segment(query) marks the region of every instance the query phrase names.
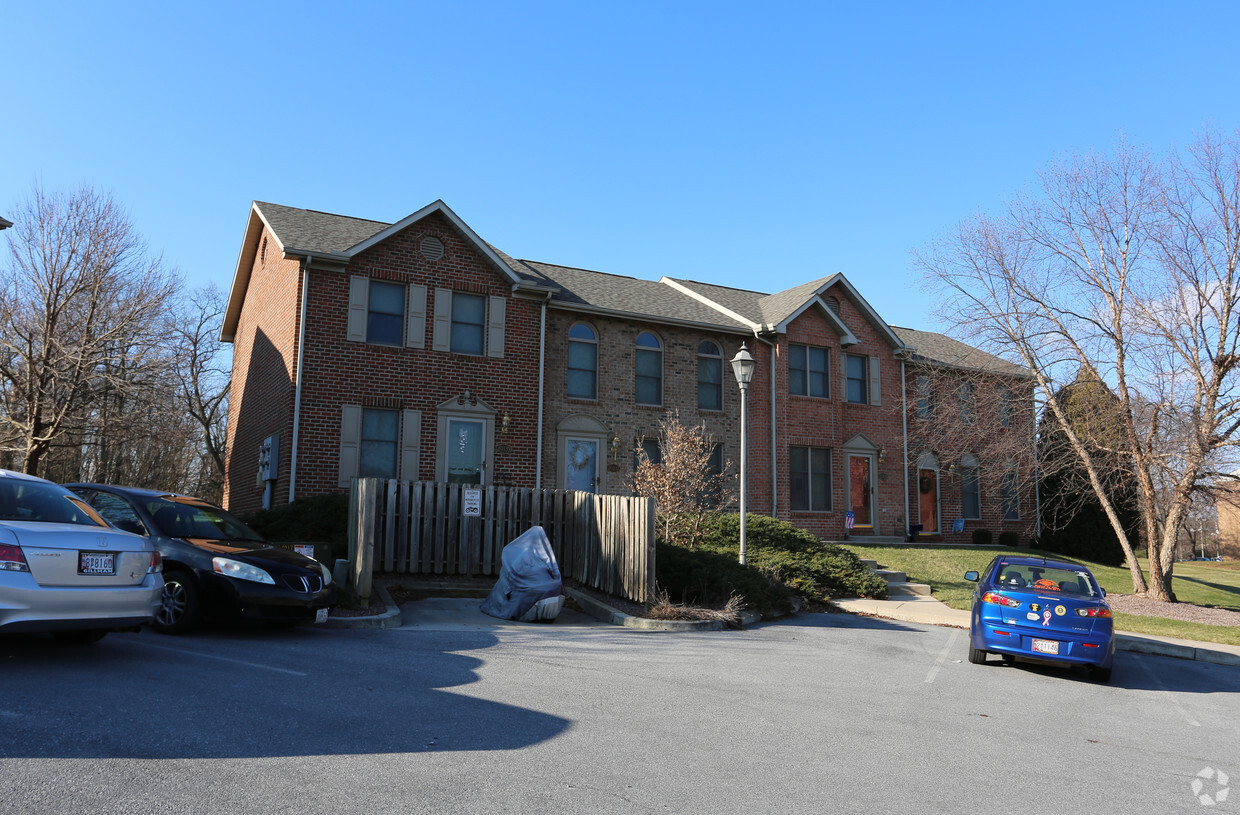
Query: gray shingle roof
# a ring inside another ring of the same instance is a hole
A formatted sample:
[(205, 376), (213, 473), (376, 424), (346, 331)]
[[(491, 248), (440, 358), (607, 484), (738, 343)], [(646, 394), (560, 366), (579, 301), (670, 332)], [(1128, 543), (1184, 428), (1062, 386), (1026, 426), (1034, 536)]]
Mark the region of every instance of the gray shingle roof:
[(560, 291), (552, 299), (552, 303), (570, 308), (574, 306), (617, 312), (637, 317), (647, 317), (654, 320), (699, 324), (726, 330), (748, 333), (749, 327), (687, 295), (659, 282), (531, 261), (522, 260), (523, 276), (532, 275), (537, 279), (559, 287)]
[(388, 227), (389, 223), (356, 218), (256, 201), (255, 205), (285, 247), (316, 253), (340, 253)]
[(980, 350), (942, 334), (892, 326), (893, 330), (905, 345), (913, 348), (911, 359), (956, 368), (1026, 378), (1031, 376), (1030, 371), (1026, 368)]
[(769, 294), (726, 287), (689, 280), (675, 280), (680, 284), (714, 301), (754, 323), (770, 326), (777, 325), (806, 303), (831, 278), (825, 277), (773, 294)]

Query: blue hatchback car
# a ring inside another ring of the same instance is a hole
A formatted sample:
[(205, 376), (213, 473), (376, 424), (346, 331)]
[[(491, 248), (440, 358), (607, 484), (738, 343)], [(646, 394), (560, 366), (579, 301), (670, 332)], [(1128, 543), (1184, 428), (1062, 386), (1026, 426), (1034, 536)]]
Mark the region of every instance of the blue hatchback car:
[(1018, 657), (1064, 665), (1086, 666), (1094, 679), (1106, 683), (1111, 677), (1115, 646), (1112, 612), (1105, 600), (1105, 592), (1088, 569), (1079, 564), (1036, 557), (1003, 555), (994, 559), (980, 576), (976, 571), (965, 572), (965, 580), (979, 583), (972, 596), (970, 662), (982, 665), (990, 653), (999, 654), (1007, 663)]

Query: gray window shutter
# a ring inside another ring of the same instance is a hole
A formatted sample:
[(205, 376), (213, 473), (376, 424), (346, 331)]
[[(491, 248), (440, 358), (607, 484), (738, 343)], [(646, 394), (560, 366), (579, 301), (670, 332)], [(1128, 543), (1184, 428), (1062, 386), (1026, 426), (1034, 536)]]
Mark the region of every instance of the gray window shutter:
[(347, 340), (357, 342), (365, 342), (367, 330), (369, 278), (364, 276), (351, 276), (349, 290), (349, 305), (347, 325)]
[(353, 405), (344, 405), (341, 409), (341, 429), (338, 486), (343, 487), (348, 487), (352, 478), (358, 475), (362, 418), (362, 407)]
[(445, 352), (450, 351), (451, 335), (452, 293), (450, 289), (442, 288), (435, 288), (433, 328), (433, 350)]
[(504, 358), (504, 342), (506, 302), (505, 298), (493, 296), (489, 298), (488, 313), (488, 328), (487, 357)]
[(410, 284), (407, 289), (406, 347), (421, 349), (425, 347), (427, 287), (422, 285)]
[(869, 400), (871, 405), (881, 405), (881, 380), (880, 359), (877, 357), (869, 357)]
[(421, 412), (416, 410), (403, 410), (402, 415), (402, 428), (399, 479), (411, 481), (418, 481), (421, 422)]
[(849, 398), (848, 389), (848, 359), (849, 355), (842, 350), (839, 355), (840, 363), (840, 383), (839, 394), (841, 401), (847, 402)]

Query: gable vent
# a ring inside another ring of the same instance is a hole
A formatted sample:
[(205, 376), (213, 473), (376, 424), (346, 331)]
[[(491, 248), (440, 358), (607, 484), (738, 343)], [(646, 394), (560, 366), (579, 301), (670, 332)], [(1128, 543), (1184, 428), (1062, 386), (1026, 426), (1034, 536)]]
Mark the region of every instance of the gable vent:
[(838, 317), (840, 313), (840, 302), (835, 296), (826, 297), (826, 306)]
[(442, 258), (445, 253), (445, 249), (441, 240), (436, 237), (430, 236), (423, 238), (420, 244), (420, 251), (427, 260), (436, 261)]

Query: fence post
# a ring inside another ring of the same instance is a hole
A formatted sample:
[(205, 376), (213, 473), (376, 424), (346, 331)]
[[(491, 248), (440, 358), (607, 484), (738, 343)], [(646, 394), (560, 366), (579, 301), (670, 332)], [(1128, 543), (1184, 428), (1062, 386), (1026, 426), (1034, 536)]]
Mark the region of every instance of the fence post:
[[(378, 516), (376, 504), (379, 480), (371, 478), (353, 480), (357, 493), (356, 515), (356, 529), (351, 531), (351, 549), (353, 555), (350, 572), (350, 586), (362, 601), (368, 601), (371, 593), (375, 539), (377, 531), (375, 527)], [(355, 535), (356, 547), (352, 544)]]

